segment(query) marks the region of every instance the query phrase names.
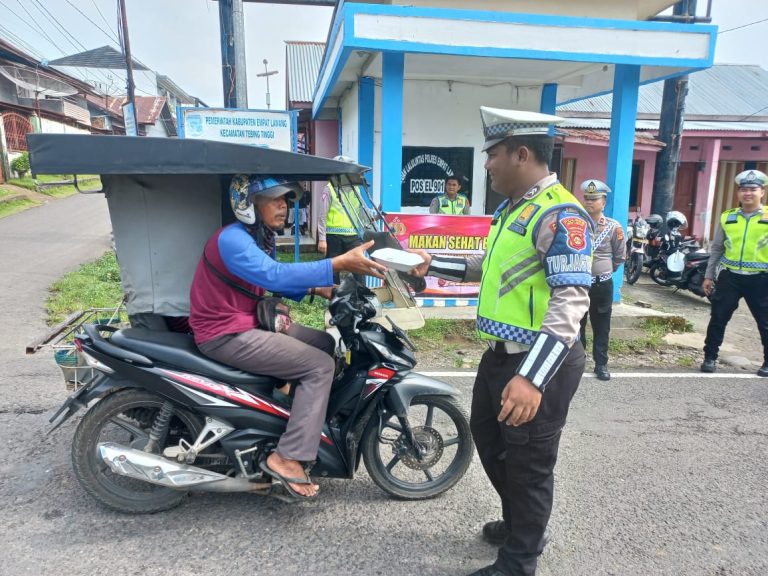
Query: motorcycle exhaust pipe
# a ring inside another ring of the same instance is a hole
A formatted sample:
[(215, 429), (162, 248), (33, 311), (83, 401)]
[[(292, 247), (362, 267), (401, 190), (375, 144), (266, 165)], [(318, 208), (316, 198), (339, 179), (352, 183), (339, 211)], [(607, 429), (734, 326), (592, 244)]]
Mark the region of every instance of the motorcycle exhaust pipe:
[(271, 482), (256, 483), (242, 477), (234, 478), (197, 467), (175, 462), (157, 455), (126, 447), (113, 443), (99, 443), (97, 447), (100, 456), (115, 474), (179, 490), (188, 490), (210, 492), (253, 492), (265, 494), (271, 490)]

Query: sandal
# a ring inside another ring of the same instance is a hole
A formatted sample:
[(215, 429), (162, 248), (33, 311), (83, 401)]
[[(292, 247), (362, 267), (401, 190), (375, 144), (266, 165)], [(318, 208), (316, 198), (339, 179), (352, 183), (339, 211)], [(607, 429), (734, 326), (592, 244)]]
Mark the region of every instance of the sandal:
[(303, 478), (297, 478), (285, 477), (273, 470), (267, 465), (266, 457), (259, 462), (259, 466), (262, 471), (268, 475), (281, 486), (287, 492), (295, 499), (304, 500), (312, 500), (316, 498), (316, 496), (306, 496), (297, 492), (291, 488), (290, 484), (309, 485), (313, 484), (313, 483), (306, 474)]

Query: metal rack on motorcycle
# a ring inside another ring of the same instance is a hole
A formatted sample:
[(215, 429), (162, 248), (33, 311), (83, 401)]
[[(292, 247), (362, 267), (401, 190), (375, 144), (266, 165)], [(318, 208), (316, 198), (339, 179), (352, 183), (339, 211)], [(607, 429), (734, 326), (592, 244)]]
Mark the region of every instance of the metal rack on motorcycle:
[(127, 325), (127, 314), (122, 300), (118, 305), (112, 308), (92, 308), (72, 313), (61, 322), (53, 327), (44, 335), (28, 345), (25, 352), (29, 355), (33, 354), (44, 348), (50, 348), (53, 352), (54, 358), (63, 375), (67, 390), (74, 391), (89, 383), (94, 378), (94, 368), (88, 365), (82, 354), (76, 349), (74, 341), (75, 335), (83, 333), (83, 325), (90, 324), (116, 326)]

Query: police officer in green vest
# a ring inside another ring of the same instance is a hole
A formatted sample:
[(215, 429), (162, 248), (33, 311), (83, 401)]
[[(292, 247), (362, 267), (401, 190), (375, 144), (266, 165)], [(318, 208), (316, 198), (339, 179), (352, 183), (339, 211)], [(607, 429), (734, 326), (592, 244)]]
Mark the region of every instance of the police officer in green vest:
[[(318, 214), (318, 250), (328, 258), (332, 258), (348, 252), (362, 243), (355, 226), (350, 217), (363, 208), (356, 194), (350, 190), (335, 190), (330, 181), (324, 189), (320, 198), (320, 208)], [(333, 160), (354, 163), (351, 158), (340, 155)], [(340, 284), (340, 277), (339, 272), (334, 272), (333, 280), (335, 284)], [(345, 194), (346, 209), (339, 200), (338, 193)], [(355, 275), (361, 281), (365, 281), (363, 276)]]
[[(711, 253), (703, 286), (708, 295), (714, 290), (711, 306), (711, 315), (704, 346), (705, 359), (701, 366), (701, 372), (714, 372), (720, 346), (723, 342), (726, 326), (738, 306), (740, 299), (744, 298), (757, 324), (763, 347), (763, 363), (756, 375), (768, 378), (768, 207), (762, 204), (768, 180), (768, 176), (757, 170), (746, 170), (737, 175), (735, 180), (740, 207), (728, 210), (721, 215), (718, 227), (710, 249)], [(718, 263), (723, 267), (715, 284), (714, 279)]]
[(555, 142), (549, 128), (563, 119), (550, 115), (482, 107), (487, 171), (494, 191), (506, 197), (493, 216), (486, 255), (466, 258), (435, 257), (418, 250), (425, 262), (413, 271), (418, 275), (431, 275), (455, 281), (481, 281), (476, 328), (489, 349), (483, 355), (474, 384), (470, 422), (479, 457), (490, 480), (501, 499), (502, 520), (488, 522), (482, 529), (483, 538), (500, 547), (496, 562), (472, 574), (476, 576), (533, 575), (547, 539), (545, 533), (553, 503), (554, 469), (562, 429), (585, 366), (584, 348), (579, 342), (580, 320), (588, 310), (592, 273), (591, 219), (573, 195), (563, 187), (548, 167)]
[(430, 214), (461, 215), (466, 215), (470, 213), (470, 202), (466, 195), (460, 193), (461, 187), (461, 183), (458, 175), (452, 175), (445, 179), (445, 194), (436, 196), (431, 202), (429, 210)]

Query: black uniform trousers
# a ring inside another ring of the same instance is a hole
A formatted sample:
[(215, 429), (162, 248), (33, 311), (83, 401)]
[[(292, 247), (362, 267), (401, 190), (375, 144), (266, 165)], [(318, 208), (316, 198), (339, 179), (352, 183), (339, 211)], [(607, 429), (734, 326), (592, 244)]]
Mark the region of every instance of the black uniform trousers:
[(764, 363), (768, 363), (768, 273), (763, 273), (747, 275), (734, 273), (725, 269), (719, 274), (716, 284), (716, 289), (711, 304), (711, 316), (706, 335), (704, 350), (706, 359), (717, 359), (719, 349), (723, 341), (726, 327), (733, 314), (738, 307), (740, 299), (744, 298), (754, 319), (756, 320), (763, 347)]
[(533, 420), (516, 428), (496, 420), (501, 406), (501, 393), (527, 354), (508, 354), (489, 350), (482, 356), (473, 390), (470, 425), (479, 456), (487, 475), (501, 499), (503, 519), (510, 533), (500, 551), (494, 566), (505, 575), (530, 576), (535, 574), (538, 558), (543, 549), (543, 535), (549, 520), (553, 502), (554, 474), (561, 432), (566, 420), (570, 403), (578, 387), (585, 365), (584, 347), (574, 344), (558, 371), (545, 388), (539, 409)]
[[(326, 256), (330, 258), (341, 255), (361, 245), (361, 239), (356, 235), (348, 235), (326, 234), (327, 249)], [(334, 272), (333, 277), (334, 284), (340, 284), (340, 272)], [(355, 274), (354, 277), (364, 283), (364, 276)]]
[(592, 284), (589, 292), (590, 304), (588, 312), (581, 320), (580, 338), (583, 345), (587, 346), (586, 331), (587, 317), (592, 325), (593, 336), (592, 357), (597, 366), (608, 364), (608, 350), (613, 298), (613, 279), (602, 281), (597, 281)]

